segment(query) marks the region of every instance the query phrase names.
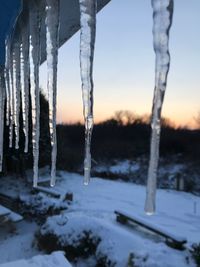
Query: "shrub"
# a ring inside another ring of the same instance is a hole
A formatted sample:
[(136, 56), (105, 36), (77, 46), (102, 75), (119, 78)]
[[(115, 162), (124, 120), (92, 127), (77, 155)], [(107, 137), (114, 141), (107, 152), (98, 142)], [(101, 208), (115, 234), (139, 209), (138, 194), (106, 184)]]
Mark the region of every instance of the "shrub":
[(194, 259), (197, 265), (197, 267), (200, 267), (200, 243), (198, 244), (194, 244), (193, 243), (191, 252), (192, 256)]
[(75, 262), (80, 259), (87, 259), (93, 257), (96, 262), (94, 267), (116, 267), (115, 259), (109, 258), (111, 257), (107, 253), (104, 242), (105, 233), (108, 232), (95, 219), (92, 223), (88, 216), (72, 215), (65, 216), (67, 215), (62, 214), (48, 218), (45, 224), (43, 224), (40, 230), (36, 235), (37, 242), (38, 248), (49, 253), (57, 250), (61, 250), (66, 252), (66, 256), (70, 261)]
[(50, 253), (57, 250), (64, 250), (66, 253), (68, 259), (70, 260), (74, 260), (78, 258), (87, 258), (90, 256), (95, 254), (98, 245), (100, 241), (100, 238), (93, 235), (92, 232), (88, 231), (84, 231), (80, 236), (73, 240), (69, 243), (67, 242), (67, 238), (65, 238), (65, 242), (59, 238), (59, 237), (52, 233), (48, 233), (44, 235), (40, 234), (42, 233), (37, 233), (36, 238), (37, 236), (39, 250), (40, 249), (45, 251), (48, 253)]

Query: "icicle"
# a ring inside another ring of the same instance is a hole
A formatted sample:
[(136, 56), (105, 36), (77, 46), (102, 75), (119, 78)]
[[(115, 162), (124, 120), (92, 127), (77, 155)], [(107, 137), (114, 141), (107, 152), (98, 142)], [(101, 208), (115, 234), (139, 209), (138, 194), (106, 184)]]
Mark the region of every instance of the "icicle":
[(80, 62), (81, 74), (82, 86), (83, 104), (85, 124), (85, 148), (84, 171), (84, 184), (87, 185), (90, 179), (91, 163), (91, 154), (90, 150), (91, 142), (91, 138), (93, 126), (93, 76), (92, 78), (93, 71), (93, 67), (94, 47), (95, 43), (96, 23), (96, 0), (79, 0), (80, 6), (80, 21), (81, 29), (80, 52)]
[(6, 47), (6, 57), (5, 66), (4, 75), (5, 79), (6, 95), (6, 125), (9, 126), (10, 120), (10, 79), (9, 75), (10, 61), (10, 41), (8, 38), (5, 45)]
[(29, 120), (29, 37), (28, 24), (26, 27), (24, 24), (24, 32), (22, 36), (22, 41), (20, 45), (20, 63), (21, 83), (21, 89), (22, 105), (23, 125), (23, 129), (25, 137), (24, 153), (25, 152), (26, 154), (28, 151), (28, 140)]
[(0, 172), (2, 172), (3, 156), (3, 149), (4, 127), (4, 114), (5, 96), (5, 88), (4, 73), (4, 69), (0, 69)]
[(13, 82), (14, 100), (14, 114), (15, 132), (15, 148), (18, 149), (19, 147), (19, 121), (20, 103), (20, 44), (18, 40), (16, 40), (15, 42), (14, 40), (13, 55)]
[(173, 7), (173, 0), (152, 0), (153, 14), (153, 22), (154, 20), (153, 29), (154, 49), (156, 56), (155, 83), (154, 95), (152, 111), (151, 127), (152, 127), (150, 155), (150, 160), (149, 165), (147, 187), (147, 193), (145, 206), (145, 210), (148, 215), (155, 213), (155, 203), (157, 172), (159, 156), (159, 143), (160, 139), (161, 117), (161, 113), (164, 96), (166, 88), (168, 71), (169, 71), (170, 59), (169, 50), (168, 52), (169, 32), (172, 23)]
[(32, 116), (32, 132), (33, 154), (33, 170), (34, 174), (33, 181), (33, 186), (37, 188), (38, 174), (39, 149), (40, 122), (40, 102), (39, 79), (39, 75), (40, 53), (40, 11), (39, 7), (36, 2), (31, 1), (29, 8), (30, 31), (29, 42), (29, 49), (30, 71), (30, 80), (31, 94)]
[(50, 185), (53, 186), (55, 185), (56, 173), (56, 161), (57, 151), (56, 128), (56, 106), (57, 84), (57, 71), (58, 49), (58, 43), (59, 21), (59, 0), (46, 0), (46, 38), (47, 60), (48, 82), (48, 87), (49, 109), (49, 119), (50, 137), (52, 149), (51, 162), (52, 160), (51, 167), (51, 181)]
[(10, 117), (9, 134), (9, 147), (12, 148), (13, 140), (13, 133), (14, 117), (14, 96), (13, 79), (13, 56), (11, 52), (10, 56), (9, 73), (9, 79), (10, 95)]

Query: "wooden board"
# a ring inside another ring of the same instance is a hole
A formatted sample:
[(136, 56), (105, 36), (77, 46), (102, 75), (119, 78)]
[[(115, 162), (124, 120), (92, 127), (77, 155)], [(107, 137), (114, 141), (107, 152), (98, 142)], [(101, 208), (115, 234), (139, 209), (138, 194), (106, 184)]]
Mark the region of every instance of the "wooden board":
[(178, 249), (184, 249), (184, 245), (187, 241), (186, 238), (180, 237), (168, 232), (168, 231), (150, 223), (136, 216), (130, 215), (121, 211), (115, 211), (116, 216), (117, 214), (116, 220), (120, 223), (125, 224), (130, 221), (131, 222), (144, 228), (165, 238), (166, 240), (166, 244), (170, 246), (171, 247)]
[(16, 223), (23, 220), (23, 217), (19, 214), (12, 211), (9, 215), (6, 216), (8, 220), (14, 223)]
[(61, 193), (51, 188), (47, 188), (42, 186), (36, 186), (38, 187), (34, 188), (34, 190), (45, 193), (52, 196), (56, 198), (60, 198), (61, 197)]
[(1, 217), (9, 215), (11, 211), (5, 207), (1, 205), (0, 206), (0, 215)]

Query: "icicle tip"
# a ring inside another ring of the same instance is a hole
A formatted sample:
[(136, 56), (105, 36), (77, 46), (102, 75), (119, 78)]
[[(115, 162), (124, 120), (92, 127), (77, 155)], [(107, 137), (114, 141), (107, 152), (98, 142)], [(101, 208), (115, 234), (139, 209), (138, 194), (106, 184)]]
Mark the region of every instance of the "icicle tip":
[(155, 212), (151, 211), (153, 212), (145, 211), (145, 213), (148, 217), (149, 216), (155, 215)]
[(50, 187), (54, 187), (55, 185), (55, 181), (51, 181), (50, 183)]
[(38, 184), (37, 183), (33, 183), (33, 188), (37, 188)]

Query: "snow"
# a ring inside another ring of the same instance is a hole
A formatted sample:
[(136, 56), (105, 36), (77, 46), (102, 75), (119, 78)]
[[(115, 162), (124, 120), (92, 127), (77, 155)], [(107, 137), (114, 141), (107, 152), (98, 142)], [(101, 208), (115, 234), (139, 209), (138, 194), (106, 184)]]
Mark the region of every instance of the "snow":
[(186, 239), (183, 237), (177, 236), (176, 234), (172, 234), (161, 228), (156, 225), (155, 223), (153, 224), (143, 218), (143, 219), (132, 214), (128, 214), (127, 212), (117, 210), (115, 213), (120, 215), (125, 216), (131, 220), (132, 220), (143, 227), (147, 226), (150, 230), (158, 232), (160, 232), (160, 234), (173, 239), (179, 242), (186, 242)]
[(28, 259), (38, 254), (43, 254), (41, 252), (39, 253), (35, 246), (34, 245), (34, 235), (36, 230), (38, 229), (36, 224), (24, 221), (17, 223), (16, 226), (16, 232), (14, 233), (9, 229), (9, 225), (7, 223), (3, 228), (1, 225), (0, 230), (0, 263), (7, 263), (13, 261), (15, 261), (21, 259)]
[[(145, 197), (145, 187), (125, 182), (107, 180), (99, 178), (92, 178), (89, 186), (85, 188), (82, 184), (83, 177), (81, 175), (60, 171), (55, 188), (55, 190), (64, 194), (69, 191), (73, 193), (73, 202), (60, 212), (60, 215), (50, 217), (40, 230), (44, 233), (51, 232), (55, 233), (64, 244), (68, 243), (76, 244), (85, 231), (90, 231), (92, 237), (101, 239), (94, 254), (88, 259), (78, 259), (75, 265), (77, 267), (95, 267), (94, 262), (105, 254), (111, 261), (116, 263), (115, 267), (126, 267), (130, 253), (134, 253), (135, 266), (150, 267), (178, 267), (195, 266), (190, 256), (188, 249), (184, 251), (174, 250), (166, 245), (163, 238), (139, 227), (131, 227), (117, 223), (114, 210), (120, 210), (136, 217), (175, 236), (184, 236), (187, 240), (187, 248), (191, 248), (191, 244), (200, 242), (200, 198), (188, 193), (160, 189), (157, 193), (157, 198), (158, 202), (157, 211), (154, 216), (147, 216), (143, 210), (143, 205)], [(0, 263), (21, 259), (27, 259), (41, 253), (34, 245), (34, 233), (41, 227), (26, 221), (17, 223), (17, 234), (10, 234), (7, 236), (4, 229), (0, 230)], [(9, 189), (8, 195), (18, 195), (25, 202), (30, 201), (34, 204), (34, 199), (28, 194), (27, 187), (20, 179), (16, 185), (10, 177), (1, 178), (1, 191), (5, 192)], [(64, 205), (59, 200), (50, 198), (44, 194), (40, 193), (35, 196), (43, 197), (43, 205), (50, 205), (54, 202), (55, 206)], [(47, 179), (47, 174), (44, 170), (41, 179)], [(196, 211), (194, 214), (194, 203), (196, 203)], [(188, 257), (189, 263), (186, 262)]]
[[(114, 262), (116, 267), (120, 267), (125, 266), (126, 262), (128, 261), (129, 253), (132, 252), (137, 255), (139, 266), (183, 266), (181, 267), (187, 266), (181, 252), (172, 250), (159, 240), (154, 237), (156, 241), (151, 241), (148, 236), (127, 228), (126, 227), (122, 227), (111, 221), (104, 222), (106, 221), (101, 218), (93, 218), (83, 214), (69, 213), (65, 216), (55, 216), (48, 219), (41, 232), (52, 233), (58, 236), (62, 245), (68, 244), (71, 245), (76, 245), (83, 236), (85, 231), (90, 232), (90, 236), (99, 237), (101, 240), (98, 246), (95, 254), (97, 258), (105, 255)], [(169, 256), (172, 258), (174, 262), (165, 265)], [(144, 258), (148, 257), (145, 264), (141, 265)]]
[(15, 223), (20, 221), (23, 220), (23, 217), (17, 213), (10, 211), (10, 215), (9, 213), (8, 216), (6, 216), (8, 220)]
[(8, 263), (4, 264), (0, 264), (0, 267), (60, 267), (71, 267), (71, 266), (64, 256), (63, 253), (64, 252), (55, 252), (50, 255), (36, 256), (31, 259), (27, 260), (21, 260)]
[(5, 216), (9, 214), (10, 212), (8, 209), (1, 205), (0, 206), (0, 216)]
[[(137, 229), (119, 225), (115, 221), (114, 210), (118, 209), (138, 217), (146, 222), (173, 235), (186, 237), (188, 241), (187, 245), (189, 248), (192, 244), (200, 241), (200, 198), (187, 193), (178, 192), (167, 190), (158, 190), (157, 196), (158, 200), (158, 205), (156, 215), (148, 217), (143, 210), (143, 204), (145, 196), (145, 187), (128, 183), (108, 181), (97, 178), (93, 178), (89, 187), (82, 187), (82, 177), (76, 174), (62, 172), (62, 175), (65, 180), (60, 180), (56, 186), (59, 188), (67, 188), (74, 193), (74, 201), (65, 214), (49, 218), (44, 231), (52, 231), (58, 235), (65, 243), (65, 237), (68, 242), (73, 241), (79, 238), (84, 230), (91, 230), (93, 234), (99, 236), (102, 240), (97, 249), (96, 255), (103, 252), (120, 267), (125, 266), (130, 252), (134, 252), (138, 258), (139, 266), (188, 266), (185, 259), (188, 255), (188, 251), (182, 252), (167, 247), (163, 242), (162, 238), (148, 232)], [(198, 210), (196, 216), (193, 212), (193, 202), (197, 203)], [(191, 260), (189, 266), (194, 266)], [(143, 263), (144, 257), (148, 259)], [(168, 263), (169, 256), (172, 260)]]
[(114, 165), (110, 166), (109, 170), (111, 173), (115, 173), (120, 174), (120, 173), (124, 174), (128, 174), (128, 173), (137, 171), (139, 168), (139, 164), (135, 162), (131, 162), (130, 160), (126, 160), (124, 161), (120, 161), (118, 162)]
[[(157, 211), (155, 215), (150, 217), (144, 214), (143, 205), (145, 197), (145, 187), (138, 185), (116, 181), (112, 181), (99, 178), (92, 178), (92, 181), (89, 187), (83, 187), (81, 182), (82, 176), (75, 174), (63, 172), (60, 172), (64, 179), (65, 180), (59, 180), (55, 188), (61, 189), (66, 188), (74, 194), (74, 201), (69, 208), (69, 211), (78, 212), (80, 211), (85, 214), (91, 216), (108, 219), (112, 221), (115, 217), (114, 210), (119, 209), (145, 219), (145, 220), (156, 224), (164, 229), (168, 230), (172, 233), (176, 233), (177, 235), (186, 237), (189, 243), (199, 242), (200, 238), (200, 226), (199, 222), (200, 218), (200, 198), (189, 193), (159, 189), (157, 195), (158, 206), (157, 207)], [(193, 214), (193, 207), (195, 201), (197, 204), (197, 214)]]
[(5, 207), (1, 205), (0, 206), (0, 219), (1, 217), (5, 218), (6, 221), (8, 221), (8, 220), (13, 222), (17, 222), (22, 220), (23, 218), (22, 216), (16, 213)]
[(60, 193), (56, 191), (51, 188), (41, 186), (37, 186), (36, 190), (39, 191), (52, 195), (56, 197), (60, 197)]

